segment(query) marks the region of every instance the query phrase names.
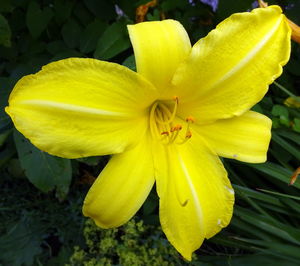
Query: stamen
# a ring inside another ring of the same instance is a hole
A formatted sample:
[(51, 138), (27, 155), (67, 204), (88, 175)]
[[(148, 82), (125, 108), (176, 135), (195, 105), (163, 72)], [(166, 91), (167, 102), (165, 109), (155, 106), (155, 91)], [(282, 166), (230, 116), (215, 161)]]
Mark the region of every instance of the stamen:
[(166, 111), (166, 114), (170, 117), (166, 120), (163, 120), (157, 119), (157, 122), (161, 124), (167, 124), (171, 123), (174, 119), (176, 115), (177, 111), (178, 103), (178, 97), (174, 97), (173, 99), (175, 102), (174, 107), (172, 113), (170, 111), (164, 104), (160, 104), (159, 102), (159, 106), (165, 113)]
[(174, 142), (176, 139), (179, 133), (179, 132), (182, 128), (183, 127), (179, 124), (171, 128), (170, 132), (172, 133), (172, 134), (169, 140), (169, 144)]
[(191, 116), (190, 116), (186, 118), (186, 122), (189, 122), (194, 123), (195, 122), (195, 118)]
[(171, 128), (170, 132), (178, 131), (182, 129), (182, 126), (179, 124), (177, 124), (177, 125)]
[(150, 124), (150, 130), (153, 137), (158, 136), (159, 134), (159, 132), (157, 126), (155, 122), (155, 111), (157, 107), (158, 103), (156, 103), (158, 102), (154, 103), (151, 109), (150, 114), (150, 120), (149, 118)]
[(192, 135), (191, 131), (188, 131), (186, 134), (185, 138), (188, 139), (192, 137)]
[(186, 130), (185, 137), (182, 141), (177, 143), (178, 144), (183, 144), (187, 141), (192, 137), (192, 133), (190, 129), (190, 124), (195, 122), (195, 119), (191, 116), (190, 116), (186, 118), (187, 126)]
[[(149, 120), (151, 133), (153, 137), (160, 141), (166, 145), (171, 144), (179, 140), (181, 144), (185, 142), (193, 136), (190, 130), (190, 124), (196, 122), (193, 116), (189, 116), (185, 119), (186, 123), (185, 129), (185, 133), (180, 131), (183, 129), (182, 124), (173, 124), (176, 117), (178, 106), (179, 100), (177, 96), (174, 96), (172, 101), (163, 100), (154, 102), (151, 107)], [(183, 205), (185, 204), (183, 200)]]
[(179, 100), (177, 96), (173, 96), (173, 100), (178, 104)]

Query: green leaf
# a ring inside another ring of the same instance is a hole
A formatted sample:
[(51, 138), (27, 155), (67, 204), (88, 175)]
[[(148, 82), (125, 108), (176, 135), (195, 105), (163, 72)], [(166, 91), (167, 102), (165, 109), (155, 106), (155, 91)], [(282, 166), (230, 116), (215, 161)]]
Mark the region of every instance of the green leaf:
[(75, 48), (79, 46), (80, 39), (82, 34), (82, 29), (79, 25), (75, 20), (71, 19), (65, 24), (64, 25), (61, 32), (64, 40), (68, 47), (73, 48)]
[(130, 43), (127, 31), (126, 24), (123, 22), (115, 22), (107, 28), (101, 37), (99, 38), (96, 50), (94, 54), (94, 57), (99, 59), (106, 60), (111, 58), (115, 56), (124, 51), (130, 47)]
[(264, 189), (257, 189), (260, 191), (275, 195), (277, 196), (284, 197), (297, 200), (300, 200), (300, 197), (295, 196), (287, 194), (280, 193), (275, 191), (272, 191)]
[(135, 57), (136, 56), (132, 55), (128, 57), (124, 60), (123, 65), (134, 71), (136, 71), (136, 68)]
[(267, 203), (272, 204), (279, 206), (284, 206), (278, 199), (269, 195), (264, 194), (246, 187), (239, 186), (237, 185), (233, 185), (233, 186), (237, 196), (238, 195), (244, 194), (253, 199), (262, 201)]
[[(255, 169), (266, 174), (271, 177), (279, 180), (283, 182), (287, 186), (290, 180), (290, 178), (292, 175), (292, 171), (289, 170), (278, 165), (274, 163), (268, 162), (267, 162), (263, 164), (249, 164), (250, 167)], [(295, 187), (300, 188), (300, 184), (296, 183), (295, 183), (293, 187)]]
[(43, 237), (44, 232), (43, 225), (35, 220), (35, 218), (23, 216), (20, 221), (12, 225), (8, 233), (0, 237), (0, 259), (1, 265), (5, 265), (16, 266), (23, 265), (27, 266), (34, 265), (34, 259), (36, 255), (42, 252), (41, 244)]
[(165, 12), (168, 12), (177, 8), (186, 8), (187, 3), (188, 5), (187, 1), (175, 0), (167, 0), (163, 1), (161, 5), (161, 9)]
[(59, 198), (63, 197), (67, 194), (71, 180), (72, 174), (71, 168), (71, 164), (70, 160), (52, 156), (38, 149), (34, 146), (17, 131), (14, 131), (14, 137), (16, 146), (21, 166), (24, 170), (26, 175), (30, 182), (43, 192), (48, 192), (56, 188)]
[(300, 119), (296, 118), (294, 119), (293, 130), (300, 133)]
[(79, 52), (73, 49), (65, 49), (59, 52), (52, 58), (51, 57), (51, 61), (55, 61), (68, 58), (71, 57), (82, 57), (83, 55)]
[(217, 12), (218, 20), (222, 20), (226, 18), (232, 14), (238, 12), (244, 12), (251, 8), (252, 0), (245, 0), (241, 1), (231, 0), (225, 0), (227, 1), (221, 0), (223, 1), (219, 1), (219, 6), (218, 4)]
[(290, 121), (289, 120), (289, 113), (287, 108), (281, 105), (274, 105), (271, 112), (273, 116), (279, 117), (279, 119), (280, 123), (284, 125), (289, 126)]
[(258, 103), (252, 107), (251, 110), (256, 111), (254, 112), (258, 112), (262, 114), (264, 113), (263, 109), (259, 103)]
[(0, 12), (12, 12), (14, 8), (11, 2), (11, 0), (1, 0), (0, 3)]
[(7, 130), (7, 131), (1, 134), (0, 135), (0, 147), (4, 144), (7, 138), (11, 132), (11, 130)]
[(281, 105), (274, 105), (271, 112), (272, 114), (272, 115), (280, 117), (281, 116), (288, 117), (289, 115), (287, 108)]
[(0, 45), (2, 45), (6, 47), (10, 47), (11, 45), (11, 31), (8, 23), (4, 16), (3, 17), (0, 13)]
[(41, 10), (38, 4), (34, 1), (31, 1), (29, 5), (26, 16), (26, 20), (27, 26), (33, 38), (37, 39), (43, 32), (47, 27), (49, 23), (53, 16), (53, 12), (52, 12), (51, 8), (47, 7), (45, 9)]
[(294, 148), (296, 147), (285, 140), (282, 137), (278, 136), (274, 131), (272, 135), (272, 140), (282, 147), (282, 148), (286, 150), (291, 154), (295, 156), (299, 161), (300, 159), (300, 152), (298, 148)]
[(11, 81), (9, 78), (0, 77), (0, 133), (2, 133), (4, 132), (11, 127), (11, 121), (9, 117), (5, 112), (5, 108), (8, 104), (8, 100), (9, 94), (11, 90), (12, 86)]
[(286, 130), (276, 130), (275, 132), (279, 135), (284, 137), (285, 138), (286, 138), (294, 142), (294, 143), (299, 145), (300, 143), (300, 135), (294, 132), (293, 132)]
[(64, 50), (68, 49), (65, 43), (61, 40), (57, 40), (57, 41), (50, 42), (48, 43), (46, 48), (47, 50), (50, 54), (55, 55), (60, 52)]
[[(275, 242), (260, 240), (254, 239), (250, 239), (239, 237), (233, 237), (238, 240), (244, 241), (250, 244), (255, 245), (261, 246), (266, 248), (266, 250), (260, 249), (261, 251), (266, 252), (270, 252), (270, 254), (274, 253), (278, 255), (279, 256), (286, 256), (286, 258), (292, 261), (296, 259), (297, 259), (299, 263), (300, 256), (299, 251), (299, 246), (287, 245), (289, 244)], [(296, 266), (298, 264), (292, 264)]]
[(115, 8), (113, 3), (109, 1), (90, 0), (84, 0), (85, 5), (86, 5), (90, 12), (91, 12), (97, 17), (103, 20), (109, 20), (114, 19), (117, 15), (115, 11)]
[(235, 215), (237, 216), (244, 221), (254, 226), (259, 229), (263, 232), (267, 232), (271, 235), (273, 235), (291, 243), (296, 245), (300, 245), (300, 230), (284, 224), (278, 221), (271, 220), (268, 218), (262, 215), (256, 213), (252, 211), (246, 209), (239, 206), (236, 206), (235, 211)]
[(55, 16), (56, 21), (61, 24), (62, 23), (68, 20), (72, 12), (73, 7), (75, 3), (75, 2), (63, 0), (55, 0), (54, 4)]
[(95, 166), (99, 165), (102, 160), (103, 162), (103, 157), (99, 156), (94, 156), (90, 157), (86, 157), (75, 159), (79, 162), (84, 163), (90, 166)]
[(107, 28), (107, 24), (99, 20), (95, 20), (95, 21), (89, 24), (85, 29), (80, 39), (80, 51), (83, 53), (89, 53), (95, 50), (96, 48), (99, 37), (102, 35), (105, 28), (106, 26)]

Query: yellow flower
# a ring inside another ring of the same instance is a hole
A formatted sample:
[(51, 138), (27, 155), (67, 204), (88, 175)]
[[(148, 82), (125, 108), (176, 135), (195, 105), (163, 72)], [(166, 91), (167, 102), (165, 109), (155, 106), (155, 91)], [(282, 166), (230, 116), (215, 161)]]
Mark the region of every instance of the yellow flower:
[(271, 6), (263, 9), (256, 9), (250, 13), (235, 14), (221, 23), (206, 38), (199, 40), (192, 48), (186, 31), (179, 22), (172, 20), (142, 23), (128, 27), (131, 41), (133, 45), (138, 71), (134, 72), (121, 65), (90, 59), (71, 58), (48, 64), (37, 74), (24, 77), (18, 82), (10, 96), (9, 105), (6, 109), (18, 130), (40, 149), (51, 154), (67, 158), (74, 158), (97, 155), (114, 154), (91, 188), (84, 202), (83, 213), (93, 219), (99, 227), (108, 228), (122, 225), (134, 215), (143, 203), (155, 182), (160, 201), (159, 212), (162, 228), (170, 242), (189, 261), (193, 251), (199, 248), (205, 238), (212, 237), (230, 222), (234, 200), (234, 193), (224, 168), (218, 156), (254, 163), (264, 162), (270, 139), (271, 120), (263, 115), (248, 110), (262, 99), (271, 83), (282, 73), (282, 67), (288, 60), (290, 52), (290, 30), (279, 6)]

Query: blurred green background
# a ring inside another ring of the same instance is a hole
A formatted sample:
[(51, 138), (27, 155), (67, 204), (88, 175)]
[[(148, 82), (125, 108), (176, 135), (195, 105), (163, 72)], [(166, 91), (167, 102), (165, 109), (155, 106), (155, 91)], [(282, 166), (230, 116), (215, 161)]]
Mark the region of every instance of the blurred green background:
[[(162, 0), (152, 3), (146, 13), (137, 12), (137, 8), (150, 1), (126, 0), (0, 0), (0, 190), (0, 265), (16, 266), (21, 265), (203, 265), (300, 265), (300, 181), (288, 187), (292, 174), (300, 165), (300, 112), (299, 108), (300, 66), (300, 45), (293, 42), (291, 59), (277, 83), (272, 85), (267, 95), (254, 109), (268, 116), (273, 120), (272, 139), (268, 155), (268, 162), (261, 164), (247, 164), (229, 160), (224, 162), (236, 192), (236, 203), (232, 223), (214, 238), (207, 240), (195, 254), (191, 263), (184, 261), (165, 238), (159, 226), (158, 213), (158, 199), (154, 190), (134, 219), (122, 227), (110, 230), (101, 230), (81, 214), (81, 208), (84, 197), (90, 186), (107, 162), (108, 157), (98, 157), (70, 160), (53, 157), (35, 148), (19, 133), (14, 129), (10, 119), (4, 112), (8, 96), (17, 80), (23, 76), (38, 71), (45, 63), (69, 57), (89, 57), (116, 62), (135, 70), (133, 53), (125, 24), (132, 24), (137, 21), (170, 18), (180, 21), (189, 33), (192, 43), (204, 36), (221, 21), (233, 13), (248, 11), (257, 6), (255, 2), (248, 0), (226, 0), (214, 1)], [(268, 1), (280, 5), (289, 18), (300, 25), (300, 1), (296, 0)]]

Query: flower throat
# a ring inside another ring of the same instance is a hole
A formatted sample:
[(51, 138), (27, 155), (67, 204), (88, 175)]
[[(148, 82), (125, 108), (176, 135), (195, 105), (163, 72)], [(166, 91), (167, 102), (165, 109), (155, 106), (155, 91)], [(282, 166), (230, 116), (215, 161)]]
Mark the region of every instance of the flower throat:
[[(187, 117), (183, 125), (179, 123), (175, 123), (178, 118), (176, 120), (177, 108), (178, 110), (179, 101), (178, 97), (173, 97), (173, 100), (165, 100), (155, 101), (151, 107), (150, 112), (150, 127), (151, 133), (153, 138), (159, 140), (164, 144), (170, 144), (174, 143), (179, 144), (183, 144), (193, 136), (190, 129), (190, 124), (194, 122), (194, 117)], [(185, 127), (185, 129), (182, 128)]]

